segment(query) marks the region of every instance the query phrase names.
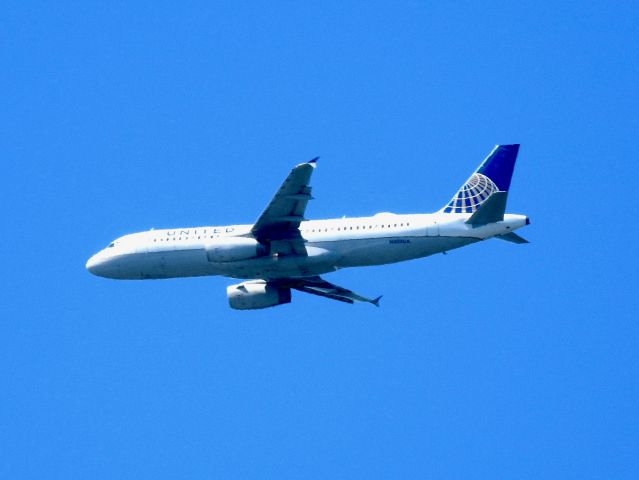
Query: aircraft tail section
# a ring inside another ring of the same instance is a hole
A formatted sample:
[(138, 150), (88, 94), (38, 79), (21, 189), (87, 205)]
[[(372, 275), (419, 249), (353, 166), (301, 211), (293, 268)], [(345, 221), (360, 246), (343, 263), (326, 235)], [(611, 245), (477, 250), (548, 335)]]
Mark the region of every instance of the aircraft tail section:
[[(512, 144), (508, 145), (497, 145), (486, 158), (479, 167), (462, 186), (445, 207), (440, 211), (444, 213), (467, 213), (474, 214), (495, 192), (508, 192), (510, 185), (515, 163), (519, 149), (520, 144)], [(503, 201), (505, 207), (505, 195), (499, 195)]]

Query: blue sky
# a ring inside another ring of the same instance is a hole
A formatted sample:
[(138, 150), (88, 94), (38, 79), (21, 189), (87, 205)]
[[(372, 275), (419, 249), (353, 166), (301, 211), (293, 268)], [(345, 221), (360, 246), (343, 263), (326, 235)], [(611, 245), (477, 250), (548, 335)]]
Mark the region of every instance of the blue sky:
[[(4, 6), (0, 42), (0, 141), (3, 163), (2, 323), (0, 329), (0, 478), (636, 478), (639, 468), (639, 387), (635, 184), (637, 176), (638, 3), (634, 2), (458, 2), (232, 2), (226, 5), (203, 2), (15, 3)], [(509, 200), (509, 211), (528, 214), (533, 224), (520, 233), (533, 243), (522, 247), (494, 240), (436, 257), (396, 265), (340, 271), (327, 278), (369, 296), (384, 294), (381, 308), (350, 306), (298, 293), (291, 305), (248, 313), (228, 309), (224, 277), (121, 283), (90, 276), (83, 267), (87, 258), (119, 235), (150, 228), (251, 223), (293, 165), (320, 155), (308, 217), (429, 212), (441, 207), (496, 143), (522, 143)]]

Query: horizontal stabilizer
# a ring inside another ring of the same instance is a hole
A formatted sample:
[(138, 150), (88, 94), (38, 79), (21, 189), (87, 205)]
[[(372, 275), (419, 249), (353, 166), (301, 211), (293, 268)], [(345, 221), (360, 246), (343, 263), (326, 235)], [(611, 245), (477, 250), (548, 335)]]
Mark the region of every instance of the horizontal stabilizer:
[(478, 208), (465, 223), (475, 226), (480, 226), (501, 221), (503, 221), (505, 211), (508, 192), (502, 191), (496, 191), (490, 195), (484, 203), (480, 205)]
[(501, 239), (512, 243), (519, 244), (523, 244), (530, 243), (529, 241), (524, 238), (513, 232), (512, 232), (505, 234), (496, 236), (495, 238)]

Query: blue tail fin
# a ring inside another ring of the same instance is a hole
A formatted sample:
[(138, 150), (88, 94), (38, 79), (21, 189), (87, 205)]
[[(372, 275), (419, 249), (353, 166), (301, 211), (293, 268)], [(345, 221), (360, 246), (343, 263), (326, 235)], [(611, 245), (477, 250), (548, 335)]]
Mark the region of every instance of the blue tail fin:
[(499, 191), (505, 192), (509, 190), (515, 162), (519, 149), (519, 143), (509, 145), (497, 145), (479, 167), (463, 185), (441, 212), (446, 213), (474, 213), (481, 204), (485, 202), (492, 193)]

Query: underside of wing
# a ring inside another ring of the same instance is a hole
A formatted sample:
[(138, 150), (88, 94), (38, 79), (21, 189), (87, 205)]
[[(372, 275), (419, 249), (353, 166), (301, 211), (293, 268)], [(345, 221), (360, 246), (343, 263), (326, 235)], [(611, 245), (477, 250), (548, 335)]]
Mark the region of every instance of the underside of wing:
[(287, 288), (292, 288), (299, 291), (316, 295), (351, 304), (357, 301), (369, 303), (379, 307), (380, 296), (374, 299), (367, 298), (347, 289), (328, 282), (318, 276), (283, 279), (275, 281), (279, 286)]
[(310, 179), (316, 164), (317, 158), (294, 167), (269, 204), (257, 220), (251, 230), (253, 236), (262, 243), (270, 245), (273, 253), (294, 254), (303, 255), (307, 254), (299, 230), (300, 223), (304, 220), (304, 214), (308, 201), (312, 199), (311, 194)]

